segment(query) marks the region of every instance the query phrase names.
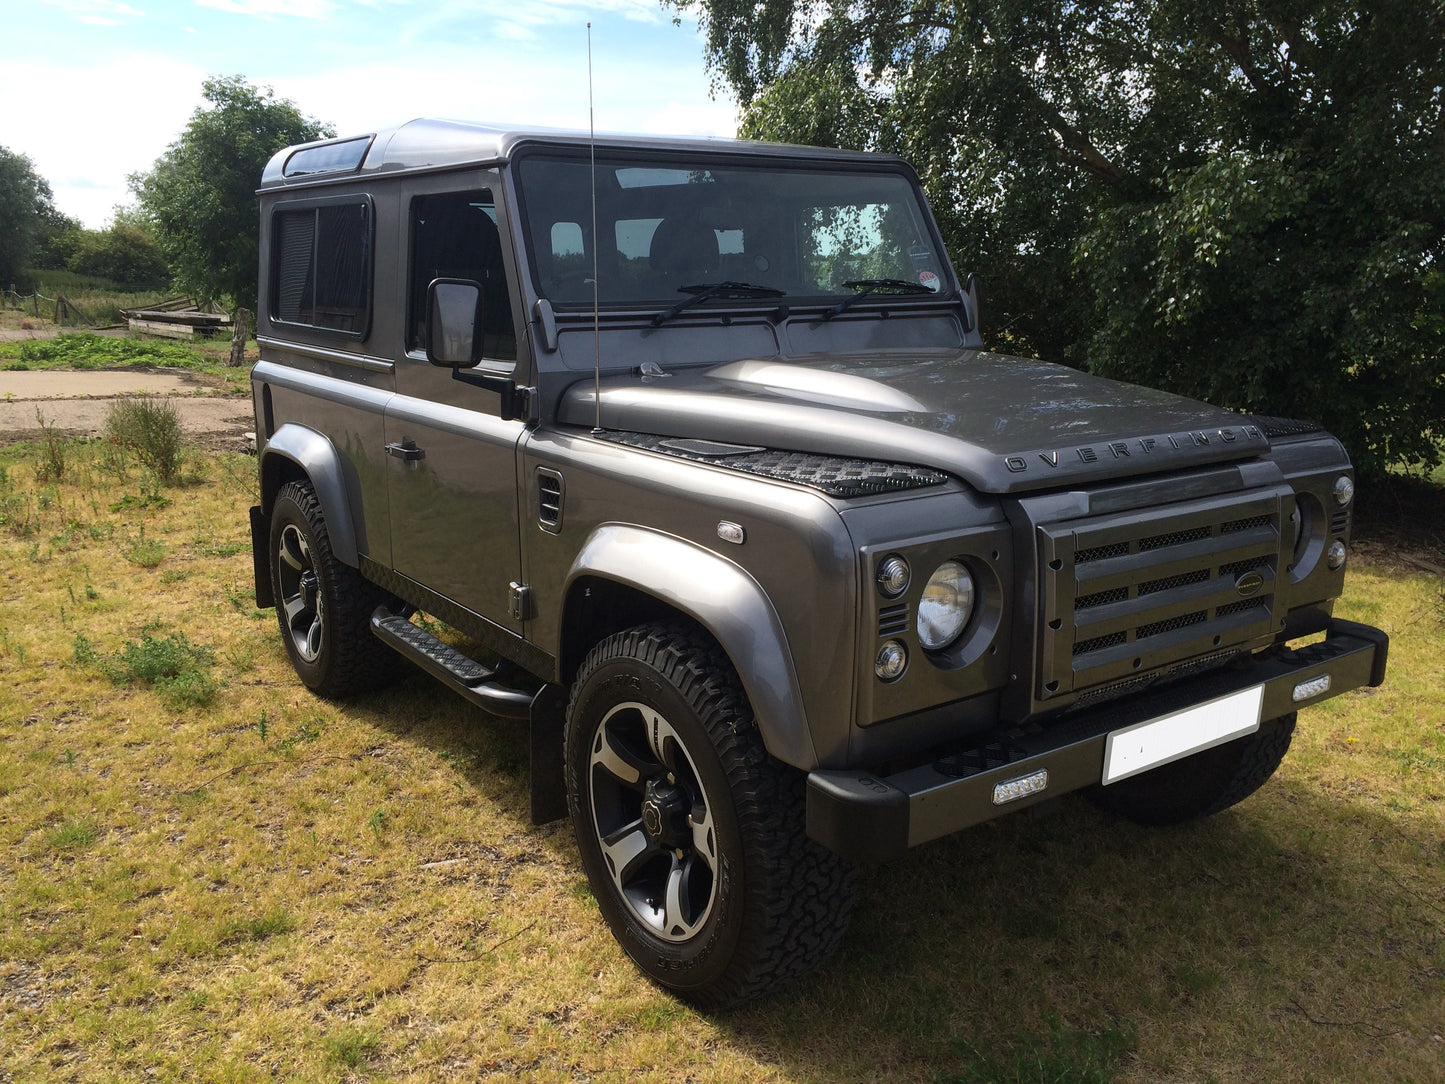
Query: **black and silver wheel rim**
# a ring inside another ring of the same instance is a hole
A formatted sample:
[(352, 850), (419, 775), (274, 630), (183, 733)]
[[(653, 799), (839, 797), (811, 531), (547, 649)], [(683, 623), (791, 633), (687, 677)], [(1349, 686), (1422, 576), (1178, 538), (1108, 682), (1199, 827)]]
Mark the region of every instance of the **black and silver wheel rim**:
[(287, 630), (297, 655), (307, 663), (315, 663), (320, 653), (323, 635), (324, 603), (308, 540), (296, 524), (287, 524), (280, 534), (277, 557), (277, 565), (282, 612)]
[(605, 864), (619, 896), (634, 918), (658, 937), (669, 942), (686, 942), (698, 933), (714, 910), (719, 886), (717, 841), (712, 806), (690, 754), (673, 727), (654, 707), (630, 701), (611, 708), (596, 729), (588, 759), (589, 797), (593, 825)]

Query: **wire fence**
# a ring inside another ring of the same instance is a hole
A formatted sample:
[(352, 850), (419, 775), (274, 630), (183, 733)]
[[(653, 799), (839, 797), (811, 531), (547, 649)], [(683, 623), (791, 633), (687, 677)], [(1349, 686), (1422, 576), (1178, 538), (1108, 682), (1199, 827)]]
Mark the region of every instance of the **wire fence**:
[(5, 307), (28, 313), (37, 318), (42, 318), (42, 305), (49, 311), (44, 313), (58, 325), (95, 327), (96, 321), (62, 293), (50, 298), (38, 291), (28, 294), (21, 294), (12, 286), (3, 292)]

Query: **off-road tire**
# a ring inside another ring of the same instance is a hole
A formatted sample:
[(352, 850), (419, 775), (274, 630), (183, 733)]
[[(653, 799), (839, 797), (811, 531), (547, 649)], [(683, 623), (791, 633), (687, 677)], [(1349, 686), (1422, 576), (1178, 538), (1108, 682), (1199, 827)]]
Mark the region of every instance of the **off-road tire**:
[(1263, 722), (1257, 732), (1110, 785), (1091, 788), (1089, 796), (1099, 807), (1143, 825), (1158, 826), (1175, 824), (1210, 816), (1233, 806), (1258, 790), (1275, 772), (1289, 749), (1297, 718), (1296, 712)]
[[(735, 670), (715, 642), (695, 626), (668, 623), (645, 625), (612, 635), (592, 648), (577, 676), (567, 714), (565, 757), (569, 806), (581, 858), (600, 909), (618, 941), (649, 978), (705, 1010), (717, 1010), (760, 995), (813, 970), (835, 950), (846, 928), (857, 884), (853, 866), (805, 836), (804, 774), (768, 756)], [(661, 889), (673, 875), (692, 889), (711, 886), (712, 896), (697, 890), (691, 906)], [(673, 830), (654, 837), (646, 826), (649, 799), (656, 824), (658, 807), (671, 811)], [(604, 854), (637, 854), (643, 844), (656, 851), (650, 858), (633, 857), (615, 877)], [(648, 909), (660, 895), (665, 906)]]
[(335, 558), (320, 504), (309, 481), (290, 481), (278, 491), (271, 511), (268, 554), (273, 593), (283, 642), (298, 677), (315, 693), (332, 699), (378, 689), (393, 681), (399, 670), (401, 659), (370, 632), (370, 618), (377, 606), (389, 599), (387, 593)]

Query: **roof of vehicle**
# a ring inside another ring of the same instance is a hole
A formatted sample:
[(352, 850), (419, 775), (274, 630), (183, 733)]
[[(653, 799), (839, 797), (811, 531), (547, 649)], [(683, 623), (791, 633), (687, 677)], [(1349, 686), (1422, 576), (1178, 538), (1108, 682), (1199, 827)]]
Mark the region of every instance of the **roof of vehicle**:
[[(522, 128), (463, 121), (418, 118), (389, 129), (287, 147), (274, 155), (263, 170), (261, 190), (321, 183), (389, 172), (441, 169), (504, 162), (522, 144), (543, 143), (585, 149), (591, 141), (588, 132), (538, 127)], [(716, 138), (690, 138), (609, 134), (597, 134), (596, 147), (642, 151), (691, 151), (699, 153), (736, 153), (786, 158), (860, 162), (897, 161), (888, 156), (802, 146)]]

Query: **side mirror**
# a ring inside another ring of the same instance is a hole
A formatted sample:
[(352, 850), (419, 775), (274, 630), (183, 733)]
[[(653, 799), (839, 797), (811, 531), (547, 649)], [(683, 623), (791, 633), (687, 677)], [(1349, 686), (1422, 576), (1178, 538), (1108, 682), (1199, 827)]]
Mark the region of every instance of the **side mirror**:
[(428, 286), (425, 337), (427, 359), (434, 365), (452, 368), (469, 368), (477, 364), (481, 356), (483, 303), (482, 286), (474, 280), (436, 279)]
[(980, 279), (976, 273), (970, 272), (966, 278), (964, 287), (968, 300), (969, 318), (973, 326), (967, 330), (974, 331), (980, 331)]

